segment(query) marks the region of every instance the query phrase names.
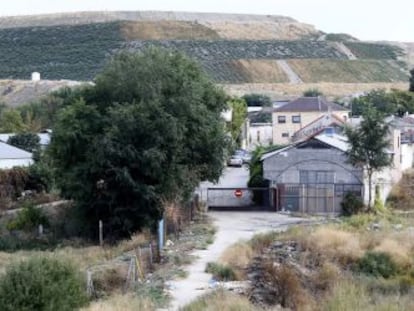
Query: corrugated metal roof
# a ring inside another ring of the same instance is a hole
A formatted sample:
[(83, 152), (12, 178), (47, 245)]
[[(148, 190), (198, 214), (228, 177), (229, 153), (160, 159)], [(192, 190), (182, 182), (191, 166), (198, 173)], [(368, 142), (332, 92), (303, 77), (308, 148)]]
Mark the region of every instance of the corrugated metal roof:
[(339, 105), (328, 101), (322, 97), (301, 97), (292, 101), (287, 104), (275, 109), (274, 108), (274, 112), (311, 112), (315, 111), (326, 112), (330, 110), (333, 111), (348, 111), (348, 109)]
[(0, 142), (0, 160), (5, 159), (25, 159), (32, 158), (32, 153), (30, 153), (26, 151), (7, 144), (3, 142)]
[(327, 135), (325, 134), (321, 134), (314, 137), (317, 140), (328, 145), (345, 152), (349, 149), (349, 145), (346, 137), (336, 134)]

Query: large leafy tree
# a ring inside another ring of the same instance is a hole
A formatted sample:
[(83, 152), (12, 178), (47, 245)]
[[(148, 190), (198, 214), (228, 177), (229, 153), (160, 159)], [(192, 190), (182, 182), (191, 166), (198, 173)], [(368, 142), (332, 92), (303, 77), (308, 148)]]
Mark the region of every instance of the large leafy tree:
[(220, 113), (226, 108), (226, 96), (204, 74), (196, 63), (177, 53), (155, 49), (149, 49), (140, 54), (122, 53), (116, 56), (96, 79), (95, 85), (85, 88), (75, 96), (71, 96), (73, 102), (61, 110), (54, 128), (50, 150), (56, 170), (56, 181), (65, 197), (75, 201), (79, 214), (85, 221), (85, 228), (94, 234), (99, 219), (104, 220), (106, 234), (114, 238), (124, 237), (145, 226), (150, 226), (162, 216), (163, 202), (185, 199), (201, 180), (217, 180), (221, 174), (226, 144), (225, 129)]
[(246, 102), (242, 99), (234, 98), (230, 100), (229, 99), (228, 104), (229, 106), (232, 111), (232, 119), (230, 123), (228, 124), (228, 128), (231, 134), (234, 141), (240, 146), (241, 141), (240, 141), (242, 130), (242, 126), (246, 119), (247, 115), (247, 107)]
[(372, 194), (373, 182), (372, 178), (374, 173), (390, 165), (392, 159), (386, 151), (389, 142), (387, 138), (389, 133), (389, 127), (384, 121), (383, 114), (373, 107), (368, 105), (362, 113), (363, 119), (359, 127), (355, 128), (346, 128), (345, 132), (349, 142), (350, 148), (347, 153), (349, 162), (356, 167), (362, 168), (366, 171), (368, 179), (369, 190), (368, 197), (368, 210), (371, 211)]

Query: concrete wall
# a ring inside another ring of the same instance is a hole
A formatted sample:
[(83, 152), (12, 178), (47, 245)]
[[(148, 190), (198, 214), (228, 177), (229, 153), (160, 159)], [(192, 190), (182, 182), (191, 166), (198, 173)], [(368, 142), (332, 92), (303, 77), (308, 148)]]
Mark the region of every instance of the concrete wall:
[(249, 133), (250, 131), (249, 138), (250, 142), (249, 144), (249, 148), (252, 149), (260, 145), (265, 146), (272, 144), (273, 138), (272, 124), (270, 123), (252, 123), (250, 124)]
[[(327, 112), (315, 111), (313, 112), (275, 112), (272, 114), (273, 134), (273, 144), (287, 144), (291, 142), (291, 138), (294, 133), (320, 117)], [(332, 113), (336, 115), (339, 118), (345, 120), (348, 116), (348, 111), (333, 111)], [(278, 123), (278, 116), (286, 116), (286, 123)], [(300, 116), (300, 123), (292, 123), (292, 116)], [(283, 133), (287, 133), (288, 137), (282, 137)]]

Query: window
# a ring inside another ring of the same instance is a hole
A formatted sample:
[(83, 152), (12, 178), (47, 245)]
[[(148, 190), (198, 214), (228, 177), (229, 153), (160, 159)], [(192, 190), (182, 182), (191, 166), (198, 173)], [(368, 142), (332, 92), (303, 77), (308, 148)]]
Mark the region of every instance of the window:
[(285, 137), (289, 137), (289, 133), (282, 133), (282, 135), (280, 136)]
[(286, 116), (278, 116), (278, 123), (286, 123)]
[(300, 123), (301, 121), (301, 116), (299, 115), (295, 116), (292, 116), (292, 123)]

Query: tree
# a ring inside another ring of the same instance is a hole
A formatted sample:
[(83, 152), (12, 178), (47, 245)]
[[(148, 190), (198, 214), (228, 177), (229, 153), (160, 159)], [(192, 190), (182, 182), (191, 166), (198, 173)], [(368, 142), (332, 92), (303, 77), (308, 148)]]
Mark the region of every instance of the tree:
[(219, 114), (227, 107), (225, 94), (208, 79), (198, 65), (181, 54), (152, 48), (138, 54), (122, 53), (116, 56), (96, 79), (95, 85), (84, 88), (78, 96), (74, 96), (72, 102), (59, 113), (53, 132), (50, 153), (56, 172), (56, 183), (65, 198), (75, 200), (77, 210), (91, 236), (97, 239), (96, 230), (98, 220), (103, 220), (105, 227), (105, 235), (115, 239), (129, 236), (136, 230), (154, 225), (162, 215), (164, 202), (186, 199), (201, 180), (215, 181), (220, 177), (223, 166), (225, 149), (227, 145), (224, 123)]
[(246, 102), (248, 107), (258, 107), (256, 106), (263, 107), (271, 107), (272, 105), (272, 103), (270, 97), (262, 94), (258, 94), (252, 93), (254, 94), (247, 94), (242, 97), (245, 101)]
[(363, 120), (358, 128), (346, 128), (345, 132), (349, 142), (350, 148), (347, 153), (349, 163), (366, 171), (368, 178), (369, 191), (368, 202), (368, 211), (371, 211), (372, 191), (373, 182), (372, 179), (373, 173), (391, 164), (391, 157), (387, 154), (386, 149), (389, 143), (387, 137), (389, 130), (388, 125), (384, 122), (383, 115), (372, 106), (367, 106), (363, 112)]
[(24, 123), (20, 114), (17, 110), (11, 109), (6, 109), (2, 111), (0, 118), (0, 132), (7, 133), (19, 133), (23, 132), (26, 128)]
[(240, 145), (241, 141), (240, 142), (240, 137), (242, 130), (242, 126), (246, 119), (247, 115), (247, 107), (246, 102), (242, 99), (232, 98), (228, 103), (228, 104), (232, 110), (232, 119), (230, 123), (229, 124), (229, 130), (231, 134), (234, 141), (239, 145)]
[(40, 139), (38, 135), (34, 133), (21, 133), (10, 137), (7, 142), (9, 144), (32, 153), (39, 150), (40, 146), (39, 141), (40, 143)]
[(312, 89), (309, 89), (305, 91), (304, 90), (303, 96), (306, 97), (315, 97), (322, 96), (323, 94), (319, 89), (315, 88), (310, 88)]
[(410, 72), (411, 76), (410, 77), (410, 85), (409, 90), (410, 92), (414, 92), (414, 67)]

